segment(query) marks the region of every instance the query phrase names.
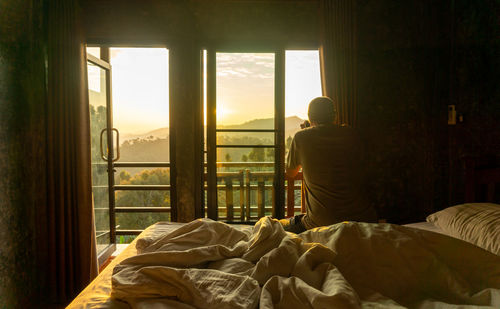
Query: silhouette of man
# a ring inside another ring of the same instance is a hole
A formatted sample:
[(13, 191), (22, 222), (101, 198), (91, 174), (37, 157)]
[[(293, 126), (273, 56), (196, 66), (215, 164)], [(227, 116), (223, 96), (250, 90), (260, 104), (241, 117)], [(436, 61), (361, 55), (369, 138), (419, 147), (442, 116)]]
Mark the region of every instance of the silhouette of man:
[(308, 110), (309, 125), (307, 121), (300, 127), (304, 129), (296, 133), (292, 141), (286, 164), (286, 175), (293, 178), (302, 167), (306, 213), (281, 221), (287, 231), (298, 233), (315, 227), (329, 225), (343, 221), (376, 222), (377, 218), (375, 210), (364, 200), (362, 185), (363, 181), (362, 154), (361, 141), (356, 129), (348, 126), (335, 124), (337, 116), (335, 105), (329, 97), (317, 97), (310, 102)]

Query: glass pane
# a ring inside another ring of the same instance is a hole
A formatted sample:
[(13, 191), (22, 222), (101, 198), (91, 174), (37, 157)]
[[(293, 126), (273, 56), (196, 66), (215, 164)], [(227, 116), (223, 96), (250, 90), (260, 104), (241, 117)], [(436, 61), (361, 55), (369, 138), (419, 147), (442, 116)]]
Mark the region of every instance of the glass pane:
[(129, 244), (139, 235), (118, 235), (120, 236), (116, 236), (116, 243), (119, 244)]
[(267, 132), (263, 133), (257, 132), (217, 132), (217, 145), (274, 145), (274, 132)]
[(146, 228), (151, 225), (161, 221), (171, 221), (170, 213), (116, 213), (117, 231), (122, 230), (130, 230), (128, 229), (137, 230), (142, 230)]
[[(96, 233), (98, 245), (97, 248), (99, 255), (110, 243), (109, 231), (110, 233), (109, 210), (109, 200), (107, 162), (102, 159), (100, 149), (100, 132), (107, 127), (106, 120), (106, 114), (107, 110), (106, 101), (107, 96), (106, 87), (106, 71), (88, 62), (89, 107), (90, 111), (92, 170), (92, 184), (94, 207)], [(106, 134), (103, 134), (103, 149), (108, 144), (105, 138)]]
[[(216, 120), (218, 129), (274, 129), (274, 53), (216, 53), (216, 61), (217, 81), (216, 79), (217, 107)], [(217, 152), (218, 215), (221, 220), (234, 221), (254, 221), (260, 216), (271, 214), (274, 203), (272, 188), (274, 176), (274, 147), (256, 147), (224, 148), (218, 147)], [(217, 132), (217, 145), (267, 145), (271, 146), (275, 144), (274, 133), (242, 132)]]
[[(322, 95), (319, 56), (319, 50), (296, 50), (292, 51), (286, 51), (285, 58), (286, 63), (285, 70), (285, 150), (287, 156), (292, 140), (296, 132), (300, 130), (300, 125), (304, 120), (308, 119), (307, 113), (309, 102), (314, 98)], [(295, 181), (294, 197), (285, 197), (287, 203), (289, 198), (294, 199), (294, 205), (295, 215), (301, 212), (301, 181)]]
[(113, 124), (120, 132), (120, 150), (121, 156), (119, 162), (169, 162), (169, 110), (168, 65), (168, 50), (164, 48), (110, 48), (110, 61), (113, 68), (112, 82), (113, 88)]
[(274, 129), (274, 53), (216, 53), (216, 64), (217, 78), (216, 82), (217, 104), (217, 128), (236, 129)]
[(115, 184), (120, 185), (170, 185), (170, 168), (150, 168), (124, 167), (116, 168), (115, 166)]
[(89, 54), (97, 58), (100, 58), (100, 47), (88, 47), (86, 48), (87, 54)]
[(319, 50), (295, 50), (293, 51), (286, 51), (285, 58), (286, 65), (285, 68), (285, 114), (287, 118), (292, 117), (296, 117), (306, 121), (307, 117), (307, 111), (309, 102), (314, 98), (322, 95), (321, 86), (320, 66), (319, 61)]
[(170, 191), (166, 190), (117, 190), (115, 193), (115, 203), (116, 207), (170, 207)]

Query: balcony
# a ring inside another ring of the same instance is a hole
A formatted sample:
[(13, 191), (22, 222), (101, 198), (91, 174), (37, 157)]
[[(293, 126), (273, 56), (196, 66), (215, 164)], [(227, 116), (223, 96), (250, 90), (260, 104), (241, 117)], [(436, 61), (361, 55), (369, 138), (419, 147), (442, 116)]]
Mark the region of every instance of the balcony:
[[(113, 205), (114, 212), (103, 203), (108, 199), (100, 199), (102, 203), (95, 203), (97, 235), (99, 239), (105, 239), (107, 235), (114, 235), (118, 238), (123, 237), (117, 243), (129, 242), (129, 236), (139, 234), (144, 228), (158, 221), (171, 220), (170, 193), (171, 189), (170, 182), (157, 183), (152, 179), (144, 184), (138, 184), (130, 182), (120, 183), (119, 175), (115, 175), (116, 183), (109, 188), (116, 200), (110, 200), (109, 204)], [(257, 221), (261, 217), (274, 214), (276, 201), (273, 183), (274, 179), (274, 162), (220, 162), (216, 164), (217, 174), (218, 220), (235, 223), (249, 223)], [(285, 192), (285, 216), (289, 217), (302, 212), (303, 198), (301, 193), (302, 173), (300, 173), (293, 179), (286, 179), (284, 184)], [(113, 165), (116, 170), (140, 169), (151, 174), (168, 171), (171, 163), (165, 162), (118, 162)], [(150, 204), (149, 197), (154, 194), (162, 194), (169, 198), (158, 204)], [(107, 186), (103, 184), (93, 186), (95, 199), (107, 192)], [(126, 203), (120, 198), (125, 195), (134, 196), (133, 201)], [(100, 169), (106, 170), (107, 166), (103, 164), (98, 164)], [(113, 222), (114, 228), (109, 229), (110, 224), (105, 222)], [(147, 195), (148, 197), (141, 200), (142, 195)], [(207, 188), (205, 181), (205, 197)]]
[[(257, 220), (261, 217), (274, 214), (275, 200), (275, 192), (273, 184), (274, 178), (274, 173), (271, 169), (275, 166), (273, 162), (218, 162), (217, 167), (218, 211), (220, 220), (231, 222), (252, 222)], [(303, 205), (301, 192), (302, 172), (292, 179), (285, 179), (285, 188), (286, 216), (289, 217), (302, 212), (301, 205)]]

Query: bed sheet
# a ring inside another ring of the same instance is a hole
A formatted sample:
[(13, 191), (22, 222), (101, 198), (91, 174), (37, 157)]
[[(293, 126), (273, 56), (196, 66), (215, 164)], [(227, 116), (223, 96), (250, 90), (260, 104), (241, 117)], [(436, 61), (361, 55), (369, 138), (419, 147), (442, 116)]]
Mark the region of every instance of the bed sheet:
[(406, 224), (404, 226), (425, 230), (442, 234), (453, 237), (454, 236), (450, 235), (443, 230), (433, 224), (433, 223), (425, 221), (426, 222), (418, 222), (414, 223)]
[[(150, 246), (159, 235), (168, 233), (174, 231), (180, 227), (186, 225), (185, 223), (165, 222), (160, 222), (149, 227), (143, 232), (118, 256), (114, 259), (94, 281), (79, 294), (67, 308), (130, 308), (129, 304), (121, 301), (110, 298), (111, 290), (111, 279), (114, 267), (123, 261), (133, 256), (137, 255), (137, 247), (141, 248), (141, 243), (145, 246)], [(408, 227), (435, 232), (442, 234), (446, 234), (429, 222), (420, 222), (406, 225)], [(246, 232), (251, 233), (253, 227), (237, 225), (238, 229), (244, 230)]]
[(130, 308), (128, 304), (115, 300), (110, 300), (111, 286), (111, 279), (114, 267), (123, 260), (137, 254), (136, 245), (140, 239), (144, 239), (153, 238), (157, 235), (164, 233), (172, 232), (184, 224), (185, 223), (169, 222), (160, 222), (151, 226), (146, 229), (132, 241), (132, 243), (124, 249), (122, 253), (117, 256), (101, 273), (74, 299), (67, 308)]

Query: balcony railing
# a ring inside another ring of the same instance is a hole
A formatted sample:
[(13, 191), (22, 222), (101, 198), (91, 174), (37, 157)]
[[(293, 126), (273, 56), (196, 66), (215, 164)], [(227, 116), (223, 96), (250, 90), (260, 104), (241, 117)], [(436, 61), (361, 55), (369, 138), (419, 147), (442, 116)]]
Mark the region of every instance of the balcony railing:
[[(217, 172), (217, 190), (225, 194), (225, 203), (219, 203), (218, 207), (219, 213), (219, 219), (230, 221), (254, 221), (263, 216), (274, 213), (275, 201), (275, 193), (273, 183), (275, 173), (272, 171), (264, 171), (275, 166), (273, 162), (217, 162), (217, 169), (227, 169), (227, 171), (221, 172)], [(289, 217), (297, 213), (303, 212), (302, 206), (303, 204), (301, 191), (302, 173), (300, 172), (292, 179), (286, 178), (285, 188), (286, 200), (286, 216)], [(235, 193), (239, 193), (239, 202), (236, 210), (234, 200)], [(296, 203), (297, 192), (300, 197)], [(235, 209), (239, 214), (235, 217)], [(269, 197), (266, 199), (266, 192)]]
[[(218, 197), (223, 199), (219, 201), (218, 209), (219, 219), (234, 222), (253, 222), (266, 215), (273, 215), (276, 204), (274, 185), (274, 162), (218, 162), (216, 166), (218, 170), (217, 175), (217, 183)], [(302, 181), (302, 173), (300, 172), (292, 179), (285, 178), (285, 185), (286, 217), (290, 217), (297, 213), (304, 212), (303, 206)], [(170, 213), (171, 207), (140, 207), (136, 205), (127, 205), (127, 207), (121, 206), (115, 206), (114, 211), (109, 214), (113, 216), (117, 213)], [(162, 190), (171, 191), (171, 186), (165, 184), (131, 185), (116, 184), (112, 187), (114, 192), (136, 190)], [(166, 162), (125, 162), (123, 163), (115, 163), (114, 168), (170, 168), (170, 164)], [(115, 235), (132, 235), (140, 233), (142, 230), (123, 229), (116, 225)], [(108, 235), (110, 231), (97, 231), (100, 238)], [(205, 190), (208, 188), (205, 183)], [(102, 211), (107, 211), (103, 207)]]

